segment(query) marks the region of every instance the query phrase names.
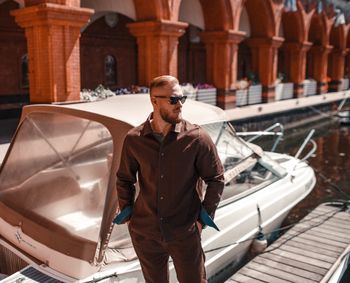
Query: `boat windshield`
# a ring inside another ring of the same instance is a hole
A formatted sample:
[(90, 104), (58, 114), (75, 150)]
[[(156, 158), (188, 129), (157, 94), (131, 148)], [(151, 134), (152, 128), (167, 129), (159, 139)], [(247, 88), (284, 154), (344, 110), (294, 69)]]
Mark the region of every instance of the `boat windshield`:
[(225, 186), (220, 204), (220, 206), (251, 193), (264, 187), (279, 179), (280, 175), (276, 167), (281, 167), (273, 161), (269, 159), (257, 145), (251, 144), (244, 141), (239, 137), (235, 133), (232, 126), (227, 122), (220, 122), (202, 126), (204, 127), (207, 131), (216, 145), (218, 153), (225, 170)]
[(19, 128), (9, 155), (0, 172), (0, 201), (8, 207), (37, 222), (57, 225), (79, 237), (96, 242), (98, 239), (110, 171), (110, 166), (113, 150), (113, 142), (109, 131), (100, 123), (78, 117), (60, 113), (39, 113), (35, 112), (28, 115)]

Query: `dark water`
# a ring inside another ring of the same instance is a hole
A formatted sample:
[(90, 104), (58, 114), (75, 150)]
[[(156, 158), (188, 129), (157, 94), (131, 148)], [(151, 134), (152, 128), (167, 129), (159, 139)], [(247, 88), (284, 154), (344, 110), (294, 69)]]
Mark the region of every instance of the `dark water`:
[[(321, 203), (341, 199), (350, 200), (350, 126), (343, 126), (338, 122), (327, 121), (312, 126), (316, 131), (313, 139), (317, 144), (317, 150), (314, 156), (308, 159), (308, 163), (314, 168), (317, 179), (316, 186), (309, 196), (307, 197), (291, 211), (284, 224), (288, 224), (293, 223), (299, 220)], [(310, 128), (301, 128), (292, 130), (286, 134), (284, 139), (277, 151), (294, 155)]]

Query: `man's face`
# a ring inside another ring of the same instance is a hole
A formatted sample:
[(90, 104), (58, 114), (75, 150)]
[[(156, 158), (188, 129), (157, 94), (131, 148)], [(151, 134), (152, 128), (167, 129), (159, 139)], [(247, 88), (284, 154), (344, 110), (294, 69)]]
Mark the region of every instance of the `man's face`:
[(156, 103), (153, 103), (154, 111), (158, 111), (162, 119), (166, 122), (170, 124), (174, 124), (179, 123), (182, 119), (182, 104), (180, 100), (175, 104), (170, 104), (170, 97), (179, 96), (183, 96), (182, 88), (178, 85), (167, 85), (165, 86), (152, 89), (152, 99), (156, 99)]

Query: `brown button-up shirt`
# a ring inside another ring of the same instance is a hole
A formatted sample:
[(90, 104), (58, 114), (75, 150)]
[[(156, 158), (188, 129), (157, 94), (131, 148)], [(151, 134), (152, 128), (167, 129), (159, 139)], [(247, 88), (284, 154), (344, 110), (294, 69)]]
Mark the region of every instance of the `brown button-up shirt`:
[[(184, 238), (195, 230), (195, 224), (198, 219), (201, 205), (205, 208), (209, 215), (213, 217), (221, 196), (224, 185), (223, 167), (218, 156), (216, 148), (208, 134), (199, 126), (191, 124), (185, 120), (173, 126), (172, 130), (161, 140), (155, 136), (150, 124), (150, 117), (146, 122), (130, 131), (126, 136), (123, 147), (120, 166), (117, 175), (117, 187), (120, 210), (128, 206), (133, 206), (129, 227), (132, 232), (159, 239), (171, 240)], [(202, 203), (199, 195), (202, 189), (202, 179), (207, 185), (205, 197)], [(135, 202), (135, 184), (138, 180), (140, 190)]]

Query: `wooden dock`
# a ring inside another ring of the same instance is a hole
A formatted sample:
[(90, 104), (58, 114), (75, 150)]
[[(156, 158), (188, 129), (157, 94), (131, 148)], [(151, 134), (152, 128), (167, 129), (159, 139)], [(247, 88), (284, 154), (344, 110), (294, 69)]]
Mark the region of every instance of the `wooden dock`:
[(298, 282), (302, 283), (327, 282), (344, 255), (350, 251), (350, 208), (339, 206), (330, 206), (326, 204), (321, 204), (263, 252), (252, 260), (238, 271), (229, 279), (226, 282), (230, 283), (243, 282), (259, 283)]

